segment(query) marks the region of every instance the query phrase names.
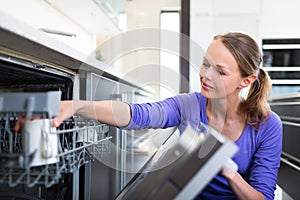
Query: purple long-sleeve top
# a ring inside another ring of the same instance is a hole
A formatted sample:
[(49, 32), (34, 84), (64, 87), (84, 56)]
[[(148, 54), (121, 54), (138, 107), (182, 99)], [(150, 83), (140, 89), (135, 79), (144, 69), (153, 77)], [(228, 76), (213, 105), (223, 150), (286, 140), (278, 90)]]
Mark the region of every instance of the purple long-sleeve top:
[[(277, 176), (280, 163), (280, 158), (282, 147), (282, 125), (280, 119), (273, 111), (265, 123), (257, 130), (248, 124), (245, 127), (239, 139), (235, 142), (239, 148), (239, 150), (232, 159), (238, 166), (238, 171), (245, 180), (254, 188), (259, 191), (264, 195), (266, 200), (274, 199), (274, 191), (276, 188)], [(174, 126), (178, 126), (179, 131), (183, 131), (188, 123), (196, 123), (201, 122), (208, 125), (206, 109), (207, 99), (199, 92), (188, 94), (183, 94), (158, 102), (138, 104), (129, 104), (131, 108), (132, 119), (129, 124), (125, 129), (158, 128), (165, 128)], [(222, 175), (218, 174), (199, 195), (197, 199), (237, 199), (225, 178)]]

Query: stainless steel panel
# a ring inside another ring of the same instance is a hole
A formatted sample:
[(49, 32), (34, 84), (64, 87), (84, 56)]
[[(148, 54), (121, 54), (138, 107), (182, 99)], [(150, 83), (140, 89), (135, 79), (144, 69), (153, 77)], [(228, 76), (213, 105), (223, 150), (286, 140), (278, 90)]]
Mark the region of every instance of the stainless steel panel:
[(300, 194), (299, 185), (300, 175), (299, 166), (297, 170), (297, 168), (293, 167), (285, 161), (282, 161), (281, 164), (278, 176), (278, 185), (291, 197), (296, 200), (299, 199), (300, 199)]
[(278, 185), (289, 195), (294, 199), (299, 199), (300, 197), (299, 185), (300, 175), (300, 148), (299, 144), (300, 138), (300, 93), (296, 93), (292, 94), (279, 96), (273, 98), (270, 103), (272, 110), (276, 112), (280, 117), (282, 121), (283, 127), (283, 151), (281, 157), (281, 165), (279, 170), (278, 179)]
[(273, 111), (277, 113), (283, 120), (295, 121), (299, 121), (300, 123), (300, 93), (293, 93), (293, 94), (278, 96), (273, 97), (270, 102), (270, 105)]
[(287, 153), (292, 156), (300, 160), (300, 147), (299, 143), (300, 139), (300, 123), (291, 123), (283, 121), (283, 152)]

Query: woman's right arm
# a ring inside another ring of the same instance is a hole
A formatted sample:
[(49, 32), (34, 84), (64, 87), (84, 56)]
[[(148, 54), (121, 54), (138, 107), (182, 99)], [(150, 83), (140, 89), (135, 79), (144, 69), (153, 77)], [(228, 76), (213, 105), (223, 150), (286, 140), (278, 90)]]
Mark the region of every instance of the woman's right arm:
[(65, 120), (74, 115), (77, 115), (85, 118), (97, 120), (103, 123), (119, 127), (123, 127), (129, 124), (131, 118), (131, 114), (130, 107), (128, 104), (118, 101), (88, 101), (75, 100), (71, 101), (61, 101), (60, 108), (60, 115), (53, 119), (53, 127), (57, 127)]

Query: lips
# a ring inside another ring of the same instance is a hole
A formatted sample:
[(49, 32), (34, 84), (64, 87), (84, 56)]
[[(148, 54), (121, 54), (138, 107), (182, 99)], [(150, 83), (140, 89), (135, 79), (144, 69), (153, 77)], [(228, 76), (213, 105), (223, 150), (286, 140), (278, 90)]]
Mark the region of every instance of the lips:
[(213, 87), (209, 85), (204, 82), (202, 82), (202, 88), (205, 90), (209, 90), (213, 88)]

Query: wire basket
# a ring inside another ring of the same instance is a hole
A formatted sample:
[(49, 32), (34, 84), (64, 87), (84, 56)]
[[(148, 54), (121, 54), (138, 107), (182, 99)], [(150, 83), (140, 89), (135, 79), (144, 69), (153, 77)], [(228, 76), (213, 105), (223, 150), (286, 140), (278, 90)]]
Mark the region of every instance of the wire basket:
[[(97, 121), (74, 117), (62, 123), (60, 127), (55, 130), (51, 129), (51, 133), (48, 134), (48, 138), (54, 138), (55, 145), (47, 144), (50, 148), (55, 149), (55, 155), (52, 155), (51, 162), (47, 162), (49, 158), (42, 155), (44, 161), (38, 165), (33, 165), (35, 158), (41, 154), (38, 147), (34, 152), (28, 152), (26, 147), (30, 147), (34, 146), (29, 138), (28, 134), (14, 132), (13, 129), (18, 118), (16, 114), (9, 113), (4, 116), (0, 116), (0, 184), (7, 183), (10, 187), (14, 187), (20, 184), (25, 184), (29, 187), (32, 187), (36, 185), (43, 185), (46, 187), (50, 187), (54, 184), (58, 183), (63, 173), (72, 173), (77, 170), (83, 165), (94, 160), (95, 155), (99, 156), (110, 153), (110, 139), (112, 138), (109, 134), (109, 126), (105, 124), (102, 124)], [(43, 135), (44, 130), (40, 129), (40, 134)], [(45, 140), (44, 143), (47, 143), (51, 140)]]

